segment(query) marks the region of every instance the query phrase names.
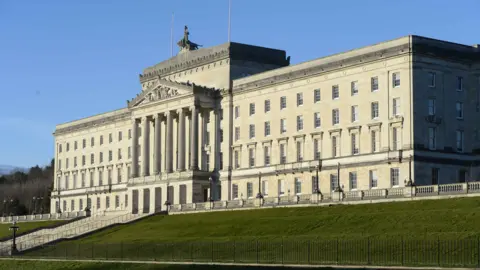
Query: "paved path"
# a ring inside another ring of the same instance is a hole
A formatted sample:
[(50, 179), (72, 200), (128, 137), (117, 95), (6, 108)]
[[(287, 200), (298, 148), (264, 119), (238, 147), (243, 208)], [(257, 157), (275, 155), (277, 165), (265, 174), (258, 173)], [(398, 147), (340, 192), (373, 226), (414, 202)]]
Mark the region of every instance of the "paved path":
[(391, 266), (393, 267), (385, 266), (366, 266), (344, 265), (315, 265), (293, 264), (252, 264), (232, 263), (200, 262), (156, 261), (139, 261), (117, 260), (74, 260), (60, 259), (18, 258), (0, 258), (0, 260), (9, 260), (32, 261), (43, 261), (48, 262), (50, 261), (67, 262), (113, 263), (145, 264), (179, 265), (207, 265), (230, 266), (243, 266), (260, 267), (283, 268), (313, 268), (320, 269), (325, 268), (344, 269), (348, 269), (352, 270), (357, 269), (390, 269), (388, 270), (397, 269), (426, 269), (430, 270), (435, 269), (449, 269), (456, 270), (479, 269), (477, 268), (457, 268), (425, 267), (411, 267)]

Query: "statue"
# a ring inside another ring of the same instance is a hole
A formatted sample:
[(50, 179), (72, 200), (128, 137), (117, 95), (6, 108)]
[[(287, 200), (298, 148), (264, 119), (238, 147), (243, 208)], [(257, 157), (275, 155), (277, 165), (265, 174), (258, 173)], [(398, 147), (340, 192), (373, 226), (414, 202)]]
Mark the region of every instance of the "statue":
[(189, 37), (189, 33), (188, 28), (186, 25), (184, 28), (184, 37), (176, 44), (182, 49), (180, 50), (185, 50), (189, 51), (192, 50), (196, 50), (201, 46), (197, 44), (190, 41), (188, 35)]

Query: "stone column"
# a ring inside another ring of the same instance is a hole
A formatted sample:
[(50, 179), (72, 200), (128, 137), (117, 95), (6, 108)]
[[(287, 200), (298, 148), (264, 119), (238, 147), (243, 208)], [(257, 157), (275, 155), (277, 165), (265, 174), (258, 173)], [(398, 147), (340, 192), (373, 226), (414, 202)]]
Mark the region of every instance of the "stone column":
[(218, 108), (214, 108), (214, 130), (213, 128), (214, 135), (214, 145), (212, 153), (213, 153), (214, 157), (214, 170), (219, 172), (220, 168), (220, 120), (220, 116), (219, 114), (220, 112)]
[(166, 172), (170, 174), (173, 170), (173, 118), (172, 112), (168, 111), (164, 114), (166, 114), (166, 140), (167, 138), (166, 145), (166, 153), (165, 157), (166, 161)]
[(148, 176), (149, 174), (149, 122), (148, 118), (146, 116), (142, 117), (142, 135), (143, 139), (142, 148), (142, 176)]
[(178, 109), (177, 112), (179, 119), (178, 124), (179, 122), (178, 135), (178, 166), (177, 166), (179, 171), (184, 171), (185, 169), (185, 152), (186, 154), (185, 147), (185, 113), (183, 109)]
[(161, 165), (161, 158), (160, 160), (161, 154), (161, 118), (159, 114), (156, 114), (154, 120), (154, 151), (153, 174), (155, 175), (159, 174)]
[(132, 163), (131, 170), (131, 177), (134, 178), (134, 177), (138, 177), (138, 133), (137, 131), (138, 127), (136, 119), (133, 119), (132, 131), (132, 135), (131, 158)]
[(190, 131), (191, 129), (190, 140), (191, 143), (190, 148), (191, 155), (190, 158), (191, 170), (198, 170), (198, 139), (199, 135), (198, 130), (198, 116), (198, 109), (195, 105), (190, 107), (191, 114), (191, 126)]

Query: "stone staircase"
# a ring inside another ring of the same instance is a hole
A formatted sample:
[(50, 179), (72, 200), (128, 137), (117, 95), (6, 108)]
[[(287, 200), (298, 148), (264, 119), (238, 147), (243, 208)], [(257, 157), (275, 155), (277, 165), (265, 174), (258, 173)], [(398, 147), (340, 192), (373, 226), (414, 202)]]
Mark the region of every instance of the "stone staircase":
[[(70, 239), (91, 233), (103, 228), (116, 224), (128, 223), (152, 215), (150, 214), (139, 214), (123, 213), (121, 214), (117, 213), (113, 215), (101, 214), (92, 216), (54, 228), (43, 229), (17, 237), (16, 240), (16, 244), (18, 252), (22, 252), (37, 247), (64, 239)], [(13, 240), (11, 239), (6, 241), (0, 242), (0, 256), (5, 255), (10, 255), (13, 242)]]

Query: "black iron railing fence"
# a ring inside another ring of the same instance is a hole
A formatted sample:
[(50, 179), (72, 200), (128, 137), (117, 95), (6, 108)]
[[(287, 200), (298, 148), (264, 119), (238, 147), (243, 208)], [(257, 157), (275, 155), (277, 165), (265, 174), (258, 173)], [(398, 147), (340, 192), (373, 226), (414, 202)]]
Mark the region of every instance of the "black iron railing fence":
[[(141, 260), (199, 262), (256, 263), (265, 264), (324, 264), (357, 265), (419, 266), (462, 267), (480, 267), (480, 238), (455, 240), (431, 240), (397, 239), (385, 240), (373, 239), (351, 240), (338, 239), (332, 240), (269, 240), (235, 241), (174, 242), (170, 243), (112, 243), (108, 244), (86, 243), (61, 243), (54, 245), (45, 245), (18, 255), (23, 257), (36, 258), (91, 259), (106, 260)], [(9, 251), (5, 250), (1, 254), (7, 255)]]

